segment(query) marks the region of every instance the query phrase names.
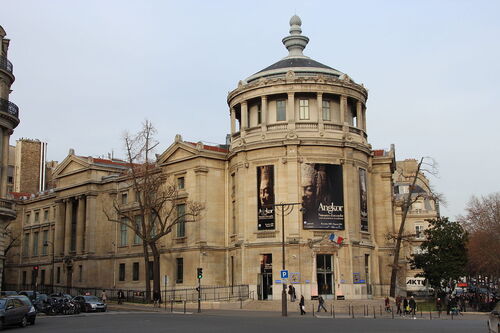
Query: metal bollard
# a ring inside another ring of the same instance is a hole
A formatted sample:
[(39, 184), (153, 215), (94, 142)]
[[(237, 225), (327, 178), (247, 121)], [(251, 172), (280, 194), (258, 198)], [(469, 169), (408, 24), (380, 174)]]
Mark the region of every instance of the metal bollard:
[(312, 316), (315, 317), (314, 306), (314, 304), (312, 304)]
[(394, 307), (391, 307), (391, 311), (392, 319), (394, 319)]
[(332, 318), (335, 318), (335, 309), (333, 303), (332, 306)]
[(171, 309), (170, 309), (172, 313), (173, 311), (173, 299), (171, 299)]
[(351, 316), (351, 305), (349, 304), (348, 306), (349, 316)]
[(454, 315), (452, 311), (451, 313), (451, 319), (453, 320), (454, 319)]
[(380, 304), (380, 316), (382, 316), (382, 307)]
[(353, 305), (351, 312), (353, 320), (354, 318), (354, 306)]
[(430, 320), (432, 320), (432, 313), (430, 310), (429, 313)]
[(375, 320), (376, 318), (376, 314), (375, 305), (373, 308), (373, 316)]
[(186, 301), (184, 301), (184, 315), (186, 312)]
[(422, 310), (422, 308), (421, 310), (420, 308), (421, 318), (423, 317)]

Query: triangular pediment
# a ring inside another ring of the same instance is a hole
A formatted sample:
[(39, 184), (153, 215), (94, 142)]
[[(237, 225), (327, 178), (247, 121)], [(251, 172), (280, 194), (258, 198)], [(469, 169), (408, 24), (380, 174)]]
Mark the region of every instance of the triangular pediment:
[(182, 142), (175, 142), (159, 157), (158, 162), (159, 164), (170, 163), (176, 161), (180, 161), (188, 159), (199, 155), (199, 150), (195, 147), (189, 144)]
[(56, 168), (53, 175), (54, 178), (58, 178), (68, 174), (72, 174), (89, 169), (90, 164), (86, 161), (74, 155), (68, 155)]

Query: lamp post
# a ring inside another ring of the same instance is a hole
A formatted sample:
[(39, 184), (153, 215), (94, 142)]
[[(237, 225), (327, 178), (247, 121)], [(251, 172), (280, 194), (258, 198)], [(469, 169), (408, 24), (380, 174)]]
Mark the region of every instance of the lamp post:
[[(285, 270), (286, 266), (285, 261), (285, 230), (284, 217), (290, 215), (295, 205), (302, 205), (302, 203), (281, 203), (279, 204), (274, 204), (269, 206), (275, 207), (279, 207), (281, 212), (282, 222), (282, 270)], [(286, 285), (282, 280), (282, 316), (287, 316), (287, 306)]]
[(46, 240), (43, 245), (45, 247), (49, 245), (50, 243), (52, 246), (52, 265), (51, 284), (51, 293), (54, 293), (54, 287), (55, 281), (54, 277), (55, 271), (55, 258), (54, 243), (50, 241)]

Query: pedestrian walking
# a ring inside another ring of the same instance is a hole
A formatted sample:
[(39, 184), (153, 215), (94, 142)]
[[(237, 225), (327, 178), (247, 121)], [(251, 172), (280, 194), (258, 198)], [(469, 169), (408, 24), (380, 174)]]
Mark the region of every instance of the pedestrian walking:
[(118, 304), (122, 304), (125, 297), (124, 296), (124, 292), (120, 289), (118, 292), (117, 297), (118, 295)]
[(436, 300), (436, 308), (439, 313), (441, 313), (442, 309), (442, 301), (440, 297), (439, 296)]
[(296, 294), (296, 290), (294, 286), (292, 286), (292, 290), (293, 294), (292, 293), (293, 298), (293, 302), (295, 302), (297, 297)]
[(160, 307), (160, 302), (161, 296), (159, 291), (154, 291), (153, 293), (153, 297), (154, 307)]
[(327, 310), (324, 305), (324, 300), (321, 295), (318, 298), (318, 307), (317, 312), (320, 312), (321, 308), (326, 312), (327, 312)]
[(301, 314), (301, 315), (305, 315), (306, 314), (305, 307), (305, 302), (304, 297), (305, 296), (301, 295), (300, 302), (299, 301), (299, 306)]
[(390, 300), (388, 296), (387, 296), (384, 301), (385, 307), (385, 311), (387, 312), (391, 312), (390, 304)]
[(108, 302), (107, 301), (107, 295), (105, 290), (102, 290), (101, 295), (101, 299), (103, 302), (104, 303)]
[(403, 300), (403, 316), (405, 316), (409, 313), (409, 309), (408, 300), (406, 296), (405, 296)]
[(402, 298), (399, 294), (396, 298), (396, 304), (397, 310), (397, 314), (402, 315), (402, 311), (401, 307), (402, 303)]
[(412, 315), (415, 320), (416, 318), (416, 306), (417, 308), (416, 302), (413, 295), (412, 295), (409, 301), (409, 305), (411, 314)]

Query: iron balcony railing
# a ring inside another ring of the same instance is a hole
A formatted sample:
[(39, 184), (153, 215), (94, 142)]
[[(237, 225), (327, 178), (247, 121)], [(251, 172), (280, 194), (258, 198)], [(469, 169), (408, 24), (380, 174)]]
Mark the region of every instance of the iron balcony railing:
[(0, 98), (0, 112), (4, 112), (16, 117), (17, 118), (19, 118), (19, 110), (18, 106), (11, 102), (7, 100), (3, 99)]
[(11, 73), (13, 72), (13, 66), (11, 62), (5, 57), (4, 56), (0, 56), (0, 69), (6, 70), (7, 71)]

